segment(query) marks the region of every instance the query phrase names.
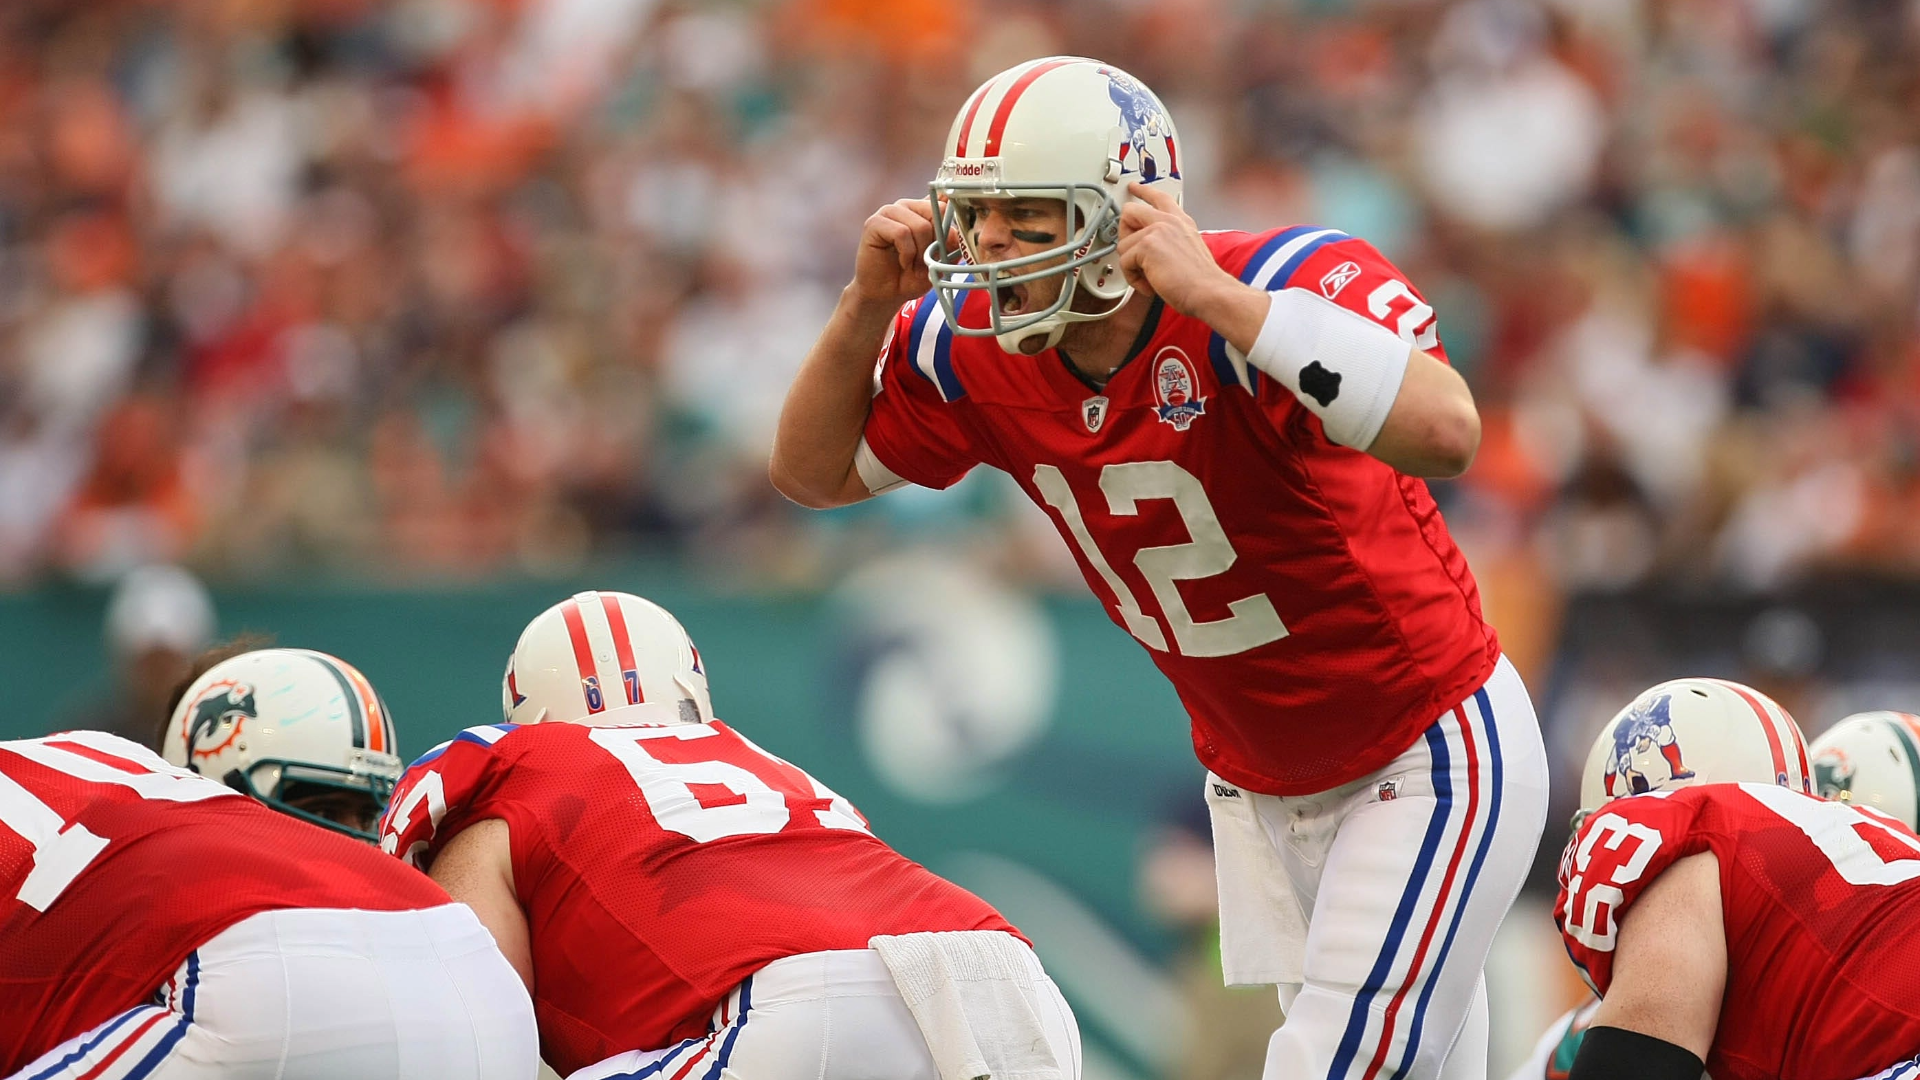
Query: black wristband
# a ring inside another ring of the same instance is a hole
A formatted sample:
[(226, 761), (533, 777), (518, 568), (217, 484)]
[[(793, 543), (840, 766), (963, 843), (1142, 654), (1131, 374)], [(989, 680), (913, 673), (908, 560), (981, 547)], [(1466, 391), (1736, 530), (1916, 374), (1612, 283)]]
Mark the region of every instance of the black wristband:
[(1659, 1038), (1619, 1028), (1596, 1026), (1587, 1029), (1567, 1080), (1702, 1080), (1705, 1064), (1690, 1051)]

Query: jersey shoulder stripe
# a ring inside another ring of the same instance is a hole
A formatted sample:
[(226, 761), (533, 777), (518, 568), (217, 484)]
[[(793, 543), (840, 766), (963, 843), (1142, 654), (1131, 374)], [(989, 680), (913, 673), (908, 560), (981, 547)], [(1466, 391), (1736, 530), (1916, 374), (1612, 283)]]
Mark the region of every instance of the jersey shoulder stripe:
[(950, 402), (967, 395), (958, 377), (952, 361), (953, 331), (946, 321), (944, 309), (937, 296), (930, 292), (922, 298), (912, 320), (907, 346), (907, 358), (915, 371), (935, 386), (944, 401)]
[[(1269, 290), (1286, 286), (1302, 264), (1324, 245), (1351, 238), (1339, 230), (1310, 225), (1300, 225), (1277, 231), (1262, 241), (1236, 275), (1243, 283)], [(1245, 356), (1231, 346), (1217, 333), (1209, 333), (1208, 356), (1221, 387), (1236, 385), (1257, 397), (1263, 375), (1246, 362)]]
[(463, 742), (490, 747), (506, 735), (517, 729), (521, 725), (510, 723), (478, 726), (466, 729), (457, 734), (454, 739), (439, 744), (428, 751), (410, 765), (409, 770), (429, 765), (455, 744)]

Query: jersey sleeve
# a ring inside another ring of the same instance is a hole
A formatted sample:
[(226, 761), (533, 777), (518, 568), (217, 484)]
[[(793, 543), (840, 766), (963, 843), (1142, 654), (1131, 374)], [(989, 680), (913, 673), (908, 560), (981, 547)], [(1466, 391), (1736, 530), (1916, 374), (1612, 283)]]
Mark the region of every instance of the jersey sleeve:
[(397, 784), (380, 825), (381, 849), (424, 871), (439, 847), (471, 822), (485, 816), (487, 800), (499, 776), (495, 744), (519, 725), (500, 724), (469, 728), (415, 760)]
[[(862, 441), (872, 459), (860, 462), (870, 490), (885, 491), (895, 479), (943, 490), (956, 482), (983, 460), (959, 414), (965, 394), (953, 366), (954, 334), (937, 299), (931, 293), (899, 311), (882, 346), (874, 377), (874, 394)], [(871, 467), (876, 463), (886, 471), (877, 474)]]
[(1591, 988), (1603, 997), (1611, 980), (1611, 966), (1620, 916), (1667, 865), (1706, 846), (1693, 835), (1690, 804), (1668, 798), (1669, 793), (1657, 792), (1611, 801), (1587, 816), (1563, 853), (1558, 874), (1560, 888), (1553, 914), (1570, 956)]
[[(1310, 226), (1294, 226), (1218, 245), (1215, 253), (1222, 266), (1248, 284), (1271, 291), (1287, 288), (1309, 289), (1341, 307), (1383, 325), (1407, 342), (1448, 363), (1435, 312), (1405, 274), (1368, 242), (1336, 230)], [(1291, 423), (1306, 422), (1318, 433), (1319, 424), (1288, 389), (1249, 366), (1242, 355), (1216, 334), (1209, 340), (1216, 366), (1255, 396), (1276, 427), (1284, 431)]]

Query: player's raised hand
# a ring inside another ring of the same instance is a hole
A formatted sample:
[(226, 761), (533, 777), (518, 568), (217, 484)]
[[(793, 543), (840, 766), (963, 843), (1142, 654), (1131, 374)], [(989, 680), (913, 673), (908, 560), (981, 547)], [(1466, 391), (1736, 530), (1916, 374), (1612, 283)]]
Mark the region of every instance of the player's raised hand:
[(1198, 308), (1204, 299), (1235, 279), (1219, 267), (1196, 225), (1170, 194), (1136, 181), (1129, 188), (1134, 197), (1121, 210), (1118, 247), (1120, 267), (1133, 287), (1148, 295), (1157, 295), (1181, 313), (1201, 317)]
[(903, 199), (882, 207), (867, 219), (864, 225), (856, 258), (853, 290), (864, 300), (893, 307), (898, 307), (924, 294), (931, 287), (924, 252), (933, 241), (934, 213), (928, 199)]

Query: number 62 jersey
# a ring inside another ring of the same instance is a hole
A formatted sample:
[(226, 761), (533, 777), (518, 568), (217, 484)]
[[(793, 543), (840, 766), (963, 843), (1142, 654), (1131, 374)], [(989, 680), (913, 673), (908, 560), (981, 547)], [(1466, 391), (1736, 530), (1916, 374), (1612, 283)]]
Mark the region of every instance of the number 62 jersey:
[[(989, 338), (956, 335), (931, 294), (901, 311), (883, 350), (858, 462), (870, 489), (885, 490), (901, 480), (944, 489), (980, 463), (1003, 470), (1050, 516), (1113, 620), (1140, 642), (1174, 686), (1189, 714), (1197, 757), (1219, 777), (1260, 793), (1296, 796), (1331, 789), (1388, 765), (1437, 719), (1485, 683), (1500, 655), (1496, 637), (1481, 615), (1477, 586), (1423, 481), (1327, 438), (1319, 421), (1286, 388), (1249, 365), (1205, 323), (1155, 301), (1124, 365), (1099, 390), (1081, 381), (1058, 350), (1014, 357)], [(1218, 265), (1259, 289), (1302, 288), (1397, 332), (1408, 342), (1444, 359), (1432, 309), (1374, 248), (1334, 230), (1302, 226), (1260, 234), (1224, 232), (1205, 235)], [(963, 326), (984, 326), (991, 297), (981, 290), (958, 313)]]
[(1610, 984), (1619, 916), (1666, 867), (1686, 856), (1711, 851), (1718, 861), (1728, 959), (1727, 981), (1717, 1033), (1705, 1065), (1713, 1080), (1849, 1080), (1869, 1076), (1920, 1053), (1920, 839), (1893, 819), (1772, 784), (1710, 784), (1613, 800), (1587, 816), (1563, 856), (1555, 916), (1572, 959), (1603, 998)]
[(627, 1051), (659, 1049), (705, 1033), (708, 1017), (737, 984), (772, 960), (812, 952), (866, 948), (873, 935), (952, 930), (1014, 930), (987, 903), (905, 858), (874, 836), (850, 804), (800, 769), (763, 751), (723, 723), (591, 727), (572, 723), (473, 727), (414, 763), (397, 788), (382, 827), (382, 848), (425, 866), (443, 844), (472, 822), (499, 818), (509, 826), (513, 883), (530, 932), (536, 1015), (545, 1059), (564, 1074)]

